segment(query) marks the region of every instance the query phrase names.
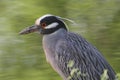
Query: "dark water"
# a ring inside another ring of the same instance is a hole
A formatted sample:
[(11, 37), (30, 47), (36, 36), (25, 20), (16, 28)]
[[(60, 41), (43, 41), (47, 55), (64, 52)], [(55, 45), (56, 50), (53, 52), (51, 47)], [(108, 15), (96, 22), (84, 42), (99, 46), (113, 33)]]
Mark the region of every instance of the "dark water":
[(83, 36), (100, 50), (116, 72), (119, 73), (120, 71), (120, 64), (119, 66), (120, 58), (120, 5), (118, 4), (119, 0), (111, 0), (107, 1), (99, 0), (101, 1), (96, 0), (92, 1), (88, 0), (84, 1), (85, 0), (72, 0), (68, 1), (60, 0), (53, 1), (43, 0), (27, 1), (23, 0), (17, 1), (19, 0), (0, 0), (0, 80), (62, 80), (59, 76), (51, 67), (46, 61), (44, 53), (42, 47), (42, 36), (36, 33), (23, 36), (21, 36), (18, 34), (22, 29), (26, 27), (34, 24), (35, 19), (45, 14), (49, 13), (54, 14), (60, 16), (69, 18), (73, 20), (78, 24), (74, 25), (68, 22), (67, 22), (70, 31), (78, 33)]

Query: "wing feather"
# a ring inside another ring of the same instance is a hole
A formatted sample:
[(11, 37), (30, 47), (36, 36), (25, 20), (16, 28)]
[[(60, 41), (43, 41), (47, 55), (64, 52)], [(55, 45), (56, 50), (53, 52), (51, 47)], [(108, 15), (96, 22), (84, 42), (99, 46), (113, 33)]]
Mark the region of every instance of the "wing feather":
[[(104, 70), (107, 69), (108, 71), (108, 75), (110, 79), (108, 80), (113, 80), (115, 78), (115, 74), (111, 67), (107, 62), (99, 51), (93, 46), (89, 43), (83, 38), (77, 34), (71, 33), (68, 32), (67, 36), (63, 39), (57, 42), (55, 51), (57, 55), (56, 56), (57, 64), (60, 70), (62, 71), (66, 78), (71, 77), (71, 79), (69, 80), (100, 80), (100, 77)], [(74, 63), (71, 68), (68, 66), (70, 61), (73, 61)], [(71, 73), (75, 68), (76, 72), (73, 72), (75, 73), (71, 75)], [(79, 72), (79, 76), (78, 74)]]

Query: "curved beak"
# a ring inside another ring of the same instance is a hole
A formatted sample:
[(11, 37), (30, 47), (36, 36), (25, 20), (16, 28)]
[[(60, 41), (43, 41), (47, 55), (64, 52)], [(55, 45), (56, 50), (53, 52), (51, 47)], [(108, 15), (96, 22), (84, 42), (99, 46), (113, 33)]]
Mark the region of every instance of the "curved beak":
[(39, 27), (35, 25), (33, 25), (24, 29), (20, 32), (19, 33), (20, 35), (27, 34), (38, 31), (39, 29)]

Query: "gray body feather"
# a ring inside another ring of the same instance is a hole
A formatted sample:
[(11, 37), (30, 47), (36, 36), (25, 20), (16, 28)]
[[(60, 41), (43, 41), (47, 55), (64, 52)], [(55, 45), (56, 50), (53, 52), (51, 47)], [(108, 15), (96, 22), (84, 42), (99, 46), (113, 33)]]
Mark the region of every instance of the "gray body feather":
[[(50, 63), (55, 70), (56, 71), (62, 76), (64, 80), (70, 79), (71, 80), (100, 80), (100, 77), (103, 73), (105, 69), (108, 70), (108, 79), (106, 80), (114, 80), (115, 78), (115, 73), (111, 67), (107, 62), (99, 51), (93, 46), (83, 38), (79, 35), (74, 33), (69, 32), (63, 29), (59, 29), (59, 30), (51, 34), (45, 35), (43, 37), (43, 45), (47, 61)], [(70, 61), (73, 61), (74, 64), (70, 67), (71, 66), (68, 66)]]

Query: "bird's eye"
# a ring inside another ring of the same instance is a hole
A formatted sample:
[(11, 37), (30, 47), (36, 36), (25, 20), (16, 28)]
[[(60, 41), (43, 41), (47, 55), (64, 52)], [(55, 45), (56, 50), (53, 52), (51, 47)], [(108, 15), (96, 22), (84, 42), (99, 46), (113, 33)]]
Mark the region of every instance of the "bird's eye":
[(44, 22), (40, 25), (44, 28), (46, 27), (46, 23)]

